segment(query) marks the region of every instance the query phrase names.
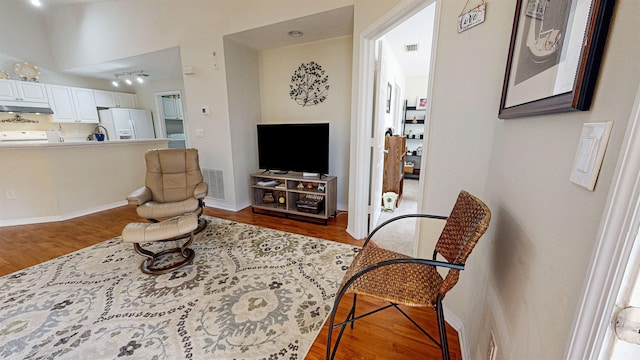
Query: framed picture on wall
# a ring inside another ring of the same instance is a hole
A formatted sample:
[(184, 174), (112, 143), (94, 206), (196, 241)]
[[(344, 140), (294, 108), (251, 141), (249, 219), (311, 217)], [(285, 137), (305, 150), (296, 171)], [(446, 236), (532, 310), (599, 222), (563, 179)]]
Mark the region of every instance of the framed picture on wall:
[(386, 113), (390, 113), (391, 107), (392, 90), (392, 86), (389, 82), (387, 86), (386, 103)]
[(589, 109), (594, 91), (599, 68), (615, 0), (517, 0), (515, 15), (498, 117), (503, 119), (552, 113)]
[(425, 97), (418, 97), (416, 100), (416, 110), (422, 110), (426, 109), (427, 98)]

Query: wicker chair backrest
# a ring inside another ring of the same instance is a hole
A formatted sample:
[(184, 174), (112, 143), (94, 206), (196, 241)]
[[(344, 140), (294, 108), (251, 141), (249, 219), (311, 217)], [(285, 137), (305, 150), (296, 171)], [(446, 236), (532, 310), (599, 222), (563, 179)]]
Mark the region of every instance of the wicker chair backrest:
[[(437, 243), (434, 250), (449, 262), (455, 264), (464, 264), (481, 236), (483, 235), (487, 228), (491, 217), (491, 213), (488, 207), (480, 200), (462, 189), (459, 195)], [(440, 289), (440, 293), (443, 297), (457, 282), (459, 277), (460, 270), (450, 269)]]

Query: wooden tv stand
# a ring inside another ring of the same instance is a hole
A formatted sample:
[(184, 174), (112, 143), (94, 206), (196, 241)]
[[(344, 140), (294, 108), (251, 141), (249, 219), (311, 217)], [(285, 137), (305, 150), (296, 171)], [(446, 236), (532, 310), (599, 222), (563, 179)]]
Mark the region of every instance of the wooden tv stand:
[[(326, 226), (329, 217), (335, 217), (337, 200), (337, 180), (336, 176), (305, 177), (300, 173), (290, 172), (286, 174), (277, 174), (272, 171), (251, 173), (252, 211), (263, 210), (267, 214), (280, 214), (288, 218), (311, 221), (323, 221)], [(261, 182), (278, 182), (271, 184), (265, 184)]]

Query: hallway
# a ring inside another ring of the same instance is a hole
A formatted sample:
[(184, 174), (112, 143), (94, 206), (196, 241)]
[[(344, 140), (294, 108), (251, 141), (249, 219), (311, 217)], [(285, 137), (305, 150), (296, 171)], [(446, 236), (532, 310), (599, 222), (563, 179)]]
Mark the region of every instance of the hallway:
[[(403, 219), (390, 224), (386, 226), (375, 235), (373, 241), (381, 247), (395, 251), (410, 256), (414, 256), (414, 238), (416, 219)], [(378, 224), (397, 216), (405, 214), (412, 214), (417, 212), (417, 207), (419, 191), (419, 180), (404, 178), (403, 194), (399, 205), (393, 212), (389, 211), (382, 211)]]

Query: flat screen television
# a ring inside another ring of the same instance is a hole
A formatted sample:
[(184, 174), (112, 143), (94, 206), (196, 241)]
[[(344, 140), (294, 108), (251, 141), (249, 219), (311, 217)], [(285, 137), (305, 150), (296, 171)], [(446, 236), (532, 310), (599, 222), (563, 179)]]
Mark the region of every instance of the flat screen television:
[(306, 123), (302, 124), (257, 124), (257, 134), (259, 158), (259, 168), (266, 170), (285, 172), (292, 171), (325, 174), (329, 174), (329, 123)]

